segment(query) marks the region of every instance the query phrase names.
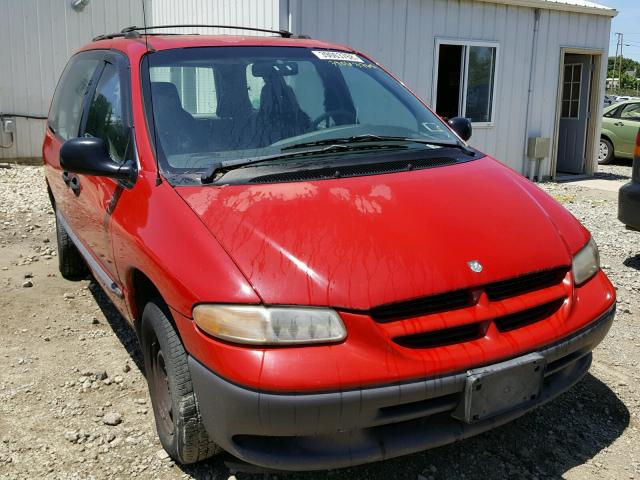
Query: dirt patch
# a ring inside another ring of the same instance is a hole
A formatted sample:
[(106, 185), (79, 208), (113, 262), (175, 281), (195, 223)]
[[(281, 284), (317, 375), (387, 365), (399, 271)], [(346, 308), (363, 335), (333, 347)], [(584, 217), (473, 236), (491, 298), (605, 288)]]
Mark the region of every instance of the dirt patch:
[(595, 352), (591, 373), (576, 387), (553, 402), (504, 427), (457, 444), (393, 460), (345, 470), (300, 474), (251, 474), (227, 453), (196, 466), (180, 467), (169, 460), (157, 440), (149, 398), (141, 368), (141, 357), (135, 336), (91, 279), (74, 282), (63, 280), (58, 273), (55, 252), (54, 217), (46, 197), (41, 168), (21, 166), (0, 170), (0, 306), (4, 312), (0, 320), (0, 478), (226, 478), (235, 473), (238, 478), (267, 478), (334, 479), (528, 478), (615, 479), (640, 478), (640, 393), (638, 367), (640, 363), (640, 234), (628, 232), (617, 222), (615, 197), (607, 193), (587, 192), (570, 184), (544, 184), (544, 188), (565, 204), (592, 232), (601, 249), (603, 267), (619, 290), (618, 316), (608, 337)]

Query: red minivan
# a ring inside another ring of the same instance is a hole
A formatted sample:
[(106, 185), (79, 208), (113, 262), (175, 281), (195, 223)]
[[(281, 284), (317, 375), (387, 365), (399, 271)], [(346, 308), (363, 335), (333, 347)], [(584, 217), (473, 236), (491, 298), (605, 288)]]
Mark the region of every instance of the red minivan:
[(354, 49), (279, 32), (277, 36), (150, 35), (146, 29), (132, 29), (98, 38), (71, 58), (55, 91), (43, 147), (47, 187), (56, 214), (60, 271), (67, 278), (85, 275), (88, 268), (139, 336), (160, 441), (172, 458), (181, 463), (197, 462), (223, 449), (250, 463), (286, 470), (310, 470), (350, 466), (416, 452), (474, 435), (505, 423), (564, 392), (583, 377), (590, 366), (592, 349), (604, 338), (614, 318), (615, 290), (599, 266), (598, 250), (588, 231), (567, 211), (527, 179), (466, 144), (471, 124), (460, 117), (445, 123), (379, 64)]

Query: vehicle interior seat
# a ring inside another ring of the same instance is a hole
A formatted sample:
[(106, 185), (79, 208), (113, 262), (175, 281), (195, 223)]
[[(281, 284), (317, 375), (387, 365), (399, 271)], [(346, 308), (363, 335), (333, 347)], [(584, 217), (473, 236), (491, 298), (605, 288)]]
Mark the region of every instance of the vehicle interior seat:
[(248, 97), (246, 83), (233, 72), (225, 72), (227, 76), (220, 89), (216, 111), (217, 118), (213, 125), (213, 151), (225, 150), (248, 149), (254, 147), (253, 142), (255, 123), (256, 111), (252, 106)]
[(307, 114), (301, 109), (293, 89), (287, 85), (282, 75), (272, 74), (264, 77), (265, 83), (260, 94), (260, 106), (256, 118), (256, 140), (257, 146), (267, 146), (283, 139), (303, 134), (309, 131), (311, 127), (311, 122)]
[[(166, 155), (188, 153), (202, 151), (203, 141), (207, 137), (203, 134), (201, 126), (195, 118), (187, 111), (183, 107), (175, 84), (168, 82), (151, 82), (151, 88), (154, 99), (154, 106), (153, 115), (162, 148)], [(170, 141), (162, 141), (170, 138)]]

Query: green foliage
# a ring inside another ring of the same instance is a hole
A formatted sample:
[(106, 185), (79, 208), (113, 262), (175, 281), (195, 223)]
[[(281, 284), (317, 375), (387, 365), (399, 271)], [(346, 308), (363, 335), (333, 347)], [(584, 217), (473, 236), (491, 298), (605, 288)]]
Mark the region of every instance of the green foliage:
[[(625, 72), (635, 70), (637, 75), (635, 76), (640, 77), (640, 63), (632, 59), (623, 57), (622, 60), (622, 69), (623, 77)], [(609, 57), (608, 62), (608, 72), (607, 76), (611, 78), (618, 78), (620, 68), (619, 63), (616, 67), (616, 72), (614, 73), (613, 69), (615, 61), (615, 57)], [(624, 83), (624, 76), (623, 78), (623, 85)]]

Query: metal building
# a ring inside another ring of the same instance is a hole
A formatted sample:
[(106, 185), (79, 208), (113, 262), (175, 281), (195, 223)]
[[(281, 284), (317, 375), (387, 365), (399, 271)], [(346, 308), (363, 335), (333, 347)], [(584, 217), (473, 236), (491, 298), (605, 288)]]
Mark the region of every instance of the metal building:
[[(475, 130), (471, 144), (524, 174), (545, 178), (568, 174), (592, 174), (595, 170), (604, 94), (611, 21), (616, 10), (585, 0), (180, 0), (144, 0), (147, 24), (211, 23), (285, 29), (354, 47), (384, 64), (443, 117), (462, 115), (471, 119)], [(0, 143), (12, 142), (11, 148), (0, 148), (0, 158), (38, 157), (45, 121), (26, 117), (45, 117), (55, 84), (69, 54), (96, 34), (116, 31), (125, 26), (143, 23), (142, 0), (0, 0), (0, 42), (10, 47), (0, 50), (0, 64), (12, 67), (0, 69), (0, 113), (16, 120), (7, 124), (16, 133), (0, 135)], [(228, 33), (202, 29), (199, 33)]]

